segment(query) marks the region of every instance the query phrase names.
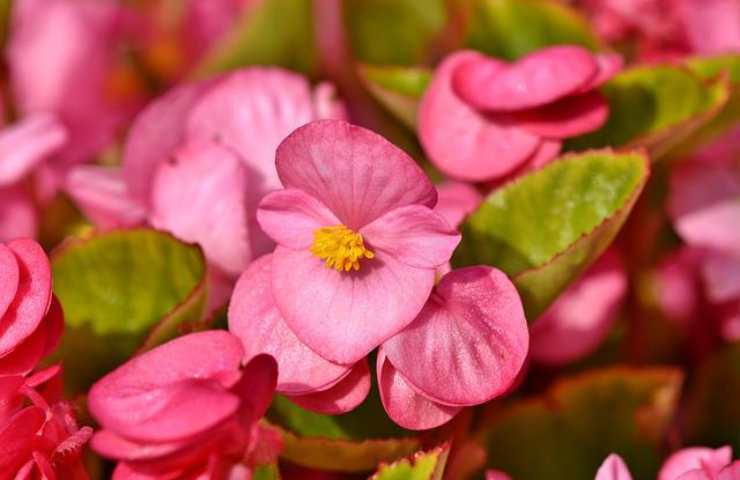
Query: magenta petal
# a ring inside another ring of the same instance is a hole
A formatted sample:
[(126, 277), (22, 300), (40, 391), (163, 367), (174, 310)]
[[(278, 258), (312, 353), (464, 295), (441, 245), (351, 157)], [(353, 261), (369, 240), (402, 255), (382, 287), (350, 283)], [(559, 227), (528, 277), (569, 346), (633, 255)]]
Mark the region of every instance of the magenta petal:
[(5, 188), (0, 188), (0, 241), (4, 241), (16, 238), (36, 236), (38, 220), (32, 193), (20, 184)]
[(296, 130), (281, 143), (277, 152), (277, 171), (284, 186), (301, 190), (314, 197), (329, 208), (343, 224), (355, 231), (389, 211), (402, 206), (419, 204), (433, 207), (436, 202), (436, 191), (426, 175), (409, 156), (382, 137), (366, 129), (339, 120), (323, 120), (313, 122)]
[[(521, 300), (514, 286), (504, 273), (489, 267), (478, 266), (454, 270), (443, 277), (428, 302), (412, 324), (382, 345), (388, 358), (407, 380), (426, 396), (444, 404), (464, 406), (483, 403), (506, 391), (514, 381), (523, 364), (527, 353), (529, 336)], [(439, 372), (446, 372), (442, 378)]]
[(290, 188), (273, 192), (264, 197), (259, 206), (257, 213), (257, 219), (262, 230), (278, 243), (284, 246), (295, 249), (308, 249), (314, 241), (314, 231), (322, 227), (336, 225), (341, 223), (332, 212), (317, 199), (300, 190)]
[(472, 185), (465, 183), (453, 181), (446, 181), (437, 185), (438, 197), (438, 202), (435, 208), (435, 212), (439, 214), (452, 226), (456, 228), (461, 224), (465, 217), (477, 209), (482, 202), (482, 196)]
[(632, 480), (632, 477), (626, 465), (620, 456), (616, 454), (610, 454), (604, 461), (596, 473), (595, 480)]
[(732, 460), (732, 449), (728, 445), (715, 450), (710, 448), (702, 447), (692, 447), (681, 449), (670, 456), (663, 464), (658, 474), (658, 480), (675, 480), (683, 474), (696, 469), (704, 470), (709, 475), (705, 478), (714, 478), (722, 468), (729, 464)]
[(623, 266), (615, 251), (609, 251), (575, 283), (567, 289), (547, 311), (533, 323), (530, 333), (530, 355), (536, 361), (551, 365), (562, 365), (579, 359), (593, 352), (605, 338), (616, 319), (617, 311), (627, 291), (627, 276)]
[(349, 367), (331, 363), (317, 354), (300, 341), (285, 323), (273, 300), (271, 281), (271, 271), (272, 255), (267, 255), (255, 260), (242, 275), (236, 285), (228, 311), (229, 330), (241, 339), (245, 353), (244, 360), (248, 361), (257, 355), (264, 353), (271, 355), (277, 360), (279, 372), (277, 390), (282, 393), (301, 394), (323, 389), (349, 373)]
[(287, 324), (299, 339), (324, 358), (339, 364), (350, 365), (360, 360), (381, 343), (408, 325), (422, 308), (433, 286), (434, 270), (411, 267), (378, 250), (374, 258), (363, 262), (359, 272), (340, 272), (328, 267), (317, 257), (308, 251), (299, 251), (277, 246), (272, 261), (272, 283), (274, 299)]
[(104, 167), (89, 165), (80, 165), (75, 167), (70, 171), (65, 180), (65, 190), (87, 217), (102, 229), (133, 226), (143, 221), (146, 215), (144, 207), (128, 195), (128, 188), (119, 169), (114, 167)]
[(369, 393), (371, 385), (370, 371), (366, 360), (362, 360), (355, 365), (347, 375), (336, 384), (325, 390), (304, 395), (293, 395), (289, 397), (293, 402), (306, 409), (329, 415), (339, 415), (353, 410), (363, 402)]
[(157, 228), (170, 231), (176, 236), (186, 241), (200, 243), (210, 261), (226, 273), (233, 275), (241, 273), (251, 259), (251, 253), (248, 234), (245, 194), (247, 187), (247, 173), (240, 161), (231, 151), (214, 142), (199, 144), (189, 144), (177, 150), (171, 160), (163, 163), (156, 173), (152, 186), (150, 223)]
[(242, 377), (239, 381), (231, 390), (240, 396), (242, 401), (241, 408), (248, 408), (251, 412), (251, 420), (256, 423), (266, 412), (272, 400), (277, 383), (278, 373), (278, 366), (276, 361), (271, 355), (265, 354), (259, 354), (250, 359), (244, 366), (242, 373)]
[(581, 47), (564, 45), (550, 47), (532, 53), (502, 69), (498, 61), (483, 57), (463, 64), (454, 72), (453, 85), (459, 96), (475, 108), (482, 110), (507, 112), (538, 107), (557, 100), (577, 91), (595, 78), (599, 70), (596, 59), (589, 51)]
[(719, 474), (717, 480), (740, 480), (740, 460), (736, 460), (731, 464), (724, 468)]
[(595, 55), (595, 59), (598, 65), (598, 73), (589, 83), (580, 89), (579, 93), (585, 93), (593, 89), (601, 86), (622, 70), (624, 63), (623, 57), (619, 54), (605, 53)]
[(45, 419), (45, 413), (40, 407), (30, 406), (14, 414), (0, 429), (0, 474), (5, 478), (14, 478), (16, 469), (21, 467), (30, 456), (37, 431), (42, 427)]
[(235, 336), (223, 331), (207, 331), (183, 336), (134, 358), (97, 382), (90, 390), (88, 404), (90, 411), (103, 427), (133, 440), (167, 442), (180, 439), (203, 431), (218, 424), (234, 413), (241, 403), (237, 396), (227, 391), (219, 379), (226, 374), (230, 377), (238, 374), (238, 368), (243, 355), (240, 341)]
[(452, 74), (458, 66), (472, 59), (482, 58), (478, 52), (465, 51), (448, 56), (435, 71), (434, 76), (421, 101), (418, 117), (418, 131), (420, 140), (427, 154), (435, 165), (449, 176), (463, 180), (474, 181), (482, 181), (504, 176), (514, 171), (530, 157), (540, 143), (540, 138), (510, 123), (493, 121), (464, 103), (454, 92), (451, 85)]
[(414, 430), (423, 430), (435, 428), (449, 421), (460, 411), (462, 407), (454, 407), (439, 404), (417, 393), (385, 356), (382, 347), (377, 356), (377, 374), (381, 400), (386, 411), (392, 420), (404, 428)]
[(415, 205), (411, 205), (394, 209), (365, 226), (360, 231), (370, 249), (374, 251), (381, 250), (403, 263), (413, 267), (426, 268), (434, 268), (448, 262), (453, 252), (459, 243), (461, 238), (460, 234), (453, 228), (439, 215), (426, 207)]
[(7, 246), (12, 250), (17, 260), (20, 274), (16, 297), (0, 320), (0, 355), (3, 355), (14, 348), (34, 332), (41, 322), (48, 309), (51, 298), (51, 273), (48, 259), (42, 248), (35, 241), (28, 239), (20, 239), (9, 242)]
[(740, 299), (740, 255), (730, 254), (717, 251), (711, 251), (706, 253), (701, 268), (701, 272), (704, 282), (707, 295), (711, 301), (719, 303), (736, 299)]
[(175, 452), (189, 445), (190, 439), (184, 441), (163, 443), (139, 443), (119, 436), (109, 430), (100, 430), (95, 433), (91, 441), (91, 446), (95, 452), (107, 458), (125, 461), (128, 460), (146, 460), (155, 459)]
[(33, 169), (36, 165), (62, 146), (66, 140), (67, 136), (65, 129), (53, 115), (40, 113), (32, 115), (23, 119), (18, 123), (0, 131), (0, 185), (6, 185), (14, 183), (20, 180)]
[(576, 136), (596, 130), (602, 126), (607, 120), (609, 109), (607, 102), (599, 92), (593, 91), (575, 96), (570, 96), (564, 99), (537, 109), (519, 112), (515, 114), (518, 126), (544, 138), (555, 139), (562, 139)]
[(18, 263), (14, 254), (8, 247), (0, 242), (0, 319), (2, 319), (5, 313), (15, 297), (18, 287), (20, 276)]
[(528, 161), (526, 166), (527, 170), (535, 170), (543, 167), (548, 164), (557, 157), (562, 147), (562, 143), (558, 140), (543, 140), (542, 142), (536, 151)]

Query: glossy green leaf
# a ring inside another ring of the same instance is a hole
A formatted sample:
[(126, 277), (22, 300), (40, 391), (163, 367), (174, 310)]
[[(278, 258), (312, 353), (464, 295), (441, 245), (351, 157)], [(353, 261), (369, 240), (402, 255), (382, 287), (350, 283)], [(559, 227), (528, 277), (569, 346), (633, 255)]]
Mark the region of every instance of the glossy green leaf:
[(645, 147), (655, 159), (678, 147), (700, 128), (714, 118), (728, 101), (729, 93), (727, 83), (719, 80), (706, 81), (686, 69), (664, 65), (638, 67), (623, 71), (605, 85), (603, 91), (609, 103), (610, 111), (607, 123), (597, 131), (568, 141), (566, 145), (571, 151), (610, 146)]
[(441, 480), (449, 451), (449, 443), (429, 451), (415, 453), (410, 459), (406, 458), (399, 460), (387, 465), (381, 465), (377, 472), (369, 480)]
[(679, 370), (657, 368), (635, 369), (619, 367), (593, 371), (561, 381), (542, 396), (513, 401), (508, 405), (492, 412), (479, 436), (488, 453), (487, 467), (502, 470), (517, 479), (540, 480), (592, 480), (599, 466), (610, 453), (618, 453), (629, 466), (635, 479), (654, 478), (661, 463), (661, 443), (676, 409), (682, 377)]
[(85, 388), (102, 375), (126, 360), (140, 347), (149, 348), (174, 337), (187, 325), (197, 324), (202, 318), (206, 302), (206, 265), (202, 252), (196, 245), (186, 244), (163, 232), (146, 229), (135, 229), (107, 232), (69, 241), (52, 254), (52, 269), (55, 293), (62, 304), (65, 316), (65, 333), (58, 354), (64, 361), (66, 387), (74, 393)]
[(272, 424), (282, 429), (284, 446), (281, 456), (294, 463), (305, 467), (335, 471), (354, 472), (372, 471), (380, 462), (389, 462), (411, 454), (420, 448), (420, 442), (413, 432), (405, 431), (389, 420), (382, 407), (377, 391), (374, 387), (368, 398), (360, 407), (349, 413), (335, 416), (323, 415), (308, 411), (296, 405), (283, 396), (276, 396), (266, 416)]
[(314, 30), (311, 0), (264, 0), (246, 9), (242, 17), (229, 34), (214, 47), (196, 70), (196, 75), (202, 77), (248, 65), (276, 65), (307, 73), (314, 73), (316, 66), (316, 56), (314, 40)]
[(714, 446), (731, 445), (735, 452), (740, 451), (740, 385), (740, 342), (725, 347), (702, 365), (694, 381), (689, 387), (686, 417), (686, 440), (692, 444)]
[(435, 39), (442, 33), (447, 21), (447, 14), (445, 0), (342, 0), (346, 30), (355, 57), (358, 61), (376, 64), (413, 65), (423, 63), (431, 54)]
[(431, 79), (432, 74), (431, 70), (421, 67), (405, 67), (361, 65), (358, 69), (360, 75), (369, 91), (389, 112), (393, 114), (408, 127), (415, 131), (418, 106), (422, 96)]
[(512, 278), (522, 297), (528, 319), (532, 321), (578, 276), (606, 249), (624, 222), (649, 176), (649, 160), (641, 153), (614, 153), (610, 151), (595, 151), (563, 158), (494, 191), (463, 225), (463, 238), (452, 261), (457, 265), (489, 264), (501, 269)]
[(599, 40), (587, 21), (574, 10), (560, 3), (549, 0), (471, 0), (470, 23), (467, 41), (468, 46), (492, 56), (513, 60), (531, 52), (550, 45), (565, 44), (576, 44), (595, 50), (599, 48)]

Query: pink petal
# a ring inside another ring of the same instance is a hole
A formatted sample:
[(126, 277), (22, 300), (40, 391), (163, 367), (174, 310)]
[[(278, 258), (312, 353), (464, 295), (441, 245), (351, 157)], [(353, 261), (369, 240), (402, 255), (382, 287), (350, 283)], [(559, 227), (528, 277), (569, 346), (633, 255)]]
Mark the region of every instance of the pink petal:
[(627, 289), (627, 276), (620, 259), (614, 251), (609, 251), (575, 283), (567, 289), (547, 311), (533, 323), (530, 333), (530, 355), (536, 361), (550, 365), (563, 365), (584, 357), (593, 352), (607, 336), (616, 318), (617, 312), (625, 296)]
[(296, 130), (281, 143), (277, 152), (277, 170), (284, 187), (299, 189), (314, 197), (328, 207), (343, 224), (356, 231), (391, 210), (402, 206), (419, 204), (433, 207), (436, 202), (436, 190), (423, 172), (409, 156), (380, 136), (366, 129), (336, 120), (323, 120), (314, 122)]
[(30, 457), (36, 433), (43, 425), (45, 418), (44, 412), (40, 407), (30, 406), (21, 410), (11, 417), (0, 430), (0, 475), (4, 478), (11, 478), (15, 476), (16, 470), (22, 466)]
[(731, 464), (724, 468), (719, 474), (717, 480), (740, 480), (740, 460), (736, 460)]
[(449, 180), (437, 185), (438, 197), (438, 202), (435, 208), (435, 212), (439, 214), (452, 226), (457, 228), (469, 214), (476, 210), (483, 200), (482, 195), (470, 184)]
[(539, 136), (552, 139), (562, 139), (576, 136), (596, 130), (605, 124), (610, 109), (603, 96), (597, 90), (586, 93), (569, 97), (536, 109), (519, 112), (515, 114), (519, 127)]
[(200, 82), (195, 84), (186, 84), (173, 89), (150, 104), (137, 116), (128, 134), (123, 153), (122, 175), (126, 182), (131, 196), (142, 205), (148, 205), (151, 184), (158, 165), (169, 158), (171, 152), (184, 140), (184, 124), (193, 105), (212, 84), (208, 82)]
[(536, 151), (528, 161), (526, 167), (528, 171), (536, 170), (541, 168), (548, 164), (557, 157), (562, 147), (562, 143), (557, 140), (546, 140), (548, 139), (542, 141), (542, 142)]
[(140, 443), (117, 435), (109, 430), (98, 430), (93, 436), (91, 442), (92, 449), (98, 454), (107, 458), (125, 461), (128, 460), (149, 460), (171, 454), (188, 446), (191, 440), (190, 438), (183, 441), (163, 443)]
[(178, 440), (201, 432), (216, 425), (234, 413), (239, 406), (240, 398), (224, 389), (231, 385), (223, 385), (220, 380), (226, 373), (230, 379), (238, 380), (238, 366), (244, 354), (239, 339), (225, 331), (207, 331), (183, 336), (134, 358), (104, 377), (91, 388), (88, 399), (88, 406), (92, 414), (103, 427), (132, 440), (163, 442)]
[(337, 96), (337, 92), (335, 86), (328, 82), (321, 82), (313, 89), (313, 102), (315, 118), (320, 119), (326, 119), (349, 120), (348, 113), (345, 104)]
[(353, 410), (363, 402), (369, 393), (371, 385), (370, 371), (366, 360), (362, 360), (351, 369), (350, 373), (333, 386), (325, 390), (304, 395), (294, 395), (288, 396), (292, 401), (305, 409), (329, 415), (339, 415)]
[(317, 199), (300, 190), (290, 188), (273, 192), (264, 197), (259, 206), (257, 213), (257, 219), (262, 230), (278, 243), (284, 246), (295, 249), (308, 249), (314, 241), (314, 231), (322, 227), (336, 225), (341, 223), (332, 212)]
[(133, 226), (142, 222), (147, 214), (143, 205), (131, 198), (119, 168), (88, 165), (80, 165), (73, 168), (68, 174), (65, 180), (65, 190), (86, 216), (102, 229)]
[[(411, 325), (384, 343), (383, 347), (389, 359), (408, 381), (426, 396), (444, 404), (463, 406), (483, 403), (506, 391), (515, 379), (524, 362), (527, 353), (529, 337), (521, 301), (513, 284), (501, 271), (488, 267), (478, 266), (454, 270), (443, 277), (424, 308)], [(441, 378), (440, 372), (448, 372)]]
[(51, 305), (47, 315), (34, 332), (8, 353), (0, 357), (0, 375), (27, 374), (32, 371), (43, 357), (56, 347), (62, 333), (63, 321), (61, 307), (57, 299), (53, 296)]
[(485, 480), (512, 480), (510, 476), (504, 472), (496, 470), (495, 470), (490, 469), (486, 470), (486, 475)]
[(384, 407), (390, 418), (396, 423), (404, 428), (414, 430), (423, 430), (435, 428), (447, 422), (460, 412), (461, 408), (439, 404), (417, 393), (385, 356), (382, 348), (378, 353), (377, 362), (378, 381), (381, 399)]
[(278, 246), (273, 256), (272, 286), (274, 299), (288, 326), (302, 342), (327, 360), (344, 365), (350, 365), (360, 360), (381, 343), (408, 325), (421, 309), (431, 290), (434, 280), (434, 270), (409, 267), (381, 251), (376, 252), (375, 258), (364, 261), (359, 272), (340, 272), (326, 266), (323, 261), (308, 251), (298, 251)]
[(740, 255), (728, 254), (722, 252), (712, 251), (707, 253), (702, 263), (702, 276), (704, 281), (706, 293), (711, 301), (719, 303), (737, 298), (740, 299)]
[(728, 445), (715, 450), (710, 448), (702, 447), (691, 447), (682, 449), (672, 454), (663, 464), (658, 474), (658, 480), (675, 480), (683, 474), (695, 469), (701, 469), (710, 474), (712, 479), (718, 474), (720, 470), (732, 461), (732, 449)]
[(610, 454), (604, 461), (597, 471), (595, 480), (632, 480), (632, 477), (626, 465), (620, 456), (616, 454)]
[(490, 119), (467, 105), (454, 93), (451, 84), (452, 75), (456, 68), (467, 61), (483, 58), (480, 53), (465, 51), (448, 56), (436, 70), (433, 78), (420, 103), (418, 118), (418, 131), (420, 140), (431, 161), (446, 174), (457, 179), (472, 181), (481, 181), (505, 176), (515, 170), (529, 158), (539, 145), (539, 138), (511, 123), (510, 119)]
[(20, 276), (18, 263), (14, 254), (8, 247), (0, 242), (0, 319), (2, 319), (5, 313), (15, 297), (17, 292)]
[(689, 42), (695, 51), (700, 54), (729, 53), (740, 51), (740, 6), (736, 0), (684, 0), (676, 2), (681, 19)]
[(34, 332), (45, 316), (51, 299), (51, 272), (48, 259), (42, 248), (35, 241), (28, 239), (20, 239), (9, 242), (7, 246), (14, 254), (17, 260), (20, 274), (16, 297), (0, 320), (0, 356), (13, 349)]
[(324, 389), (349, 373), (350, 367), (333, 364), (315, 353), (298, 339), (285, 323), (274, 302), (271, 285), (271, 271), (272, 255), (266, 255), (253, 262), (240, 278), (236, 285), (228, 311), (229, 330), (240, 338), (245, 352), (244, 360), (248, 361), (257, 355), (264, 353), (271, 355), (276, 359), (279, 367), (277, 390), (282, 393), (302, 394)]
[(251, 258), (247, 222), (245, 199), (247, 188), (247, 173), (240, 161), (231, 151), (214, 142), (202, 143), (191, 143), (177, 150), (169, 161), (162, 163), (156, 172), (152, 187), (150, 222), (154, 227), (169, 231), (182, 240), (199, 243), (203, 248), (208, 259), (227, 274), (237, 275), (244, 270)]
[(453, 81), (454, 89), (461, 98), (475, 108), (482, 110), (510, 112), (542, 106), (576, 92), (594, 79), (600, 70), (593, 54), (581, 47), (564, 45), (550, 47), (534, 52), (508, 66), (502, 66), (499, 61), (483, 57), (465, 62), (454, 72)]
[(252, 415), (251, 418), (252, 422), (257, 422), (266, 412), (272, 400), (277, 383), (278, 373), (278, 367), (277, 363), (273, 357), (267, 354), (259, 354), (252, 358), (246, 362), (242, 371), (242, 376), (238, 383), (233, 387), (232, 391), (240, 395), (242, 402), (241, 409), (249, 409)]
[(375, 252), (379, 250), (383, 251), (397, 260), (412, 267), (425, 268), (434, 268), (448, 262), (453, 252), (459, 243), (461, 238), (460, 234), (447, 223), (442, 217), (426, 207), (417, 205), (412, 205), (394, 209), (365, 226), (360, 230), (369, 248)]
[(5, 188), (0, 188), (0, 241), (6, 241), (16, 238), (36, 236), (38, 220), (33, 198), (32, 194), (21, 184)]
[(56, 151), (65, 143), (67, 136), (65, 129), (53, 115), (44, 113), (30, 115), (18, 123), (0, 131), (0, 186), (12, 184), (20, 180), (30, 172), (40, 162)]
[(622, 70), (624, 63), (623, 57), (619, 54), (605, 53), (595, 54), (595, 59), (598, 65), (598, 73), (588, 84), (581, 88), (581, 90), (577, 93), (585, 93), (601, 86)]

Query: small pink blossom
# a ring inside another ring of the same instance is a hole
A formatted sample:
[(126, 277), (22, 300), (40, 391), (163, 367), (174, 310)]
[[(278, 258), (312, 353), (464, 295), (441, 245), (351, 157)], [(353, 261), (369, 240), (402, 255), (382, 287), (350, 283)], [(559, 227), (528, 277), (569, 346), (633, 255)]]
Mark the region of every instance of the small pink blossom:
[[(663, 464), (658, 474), (658, 480), (735, 480), (740, 477), (740, 461), (732, 462), (732, 451), (730, 447), (724, 447), (717, 449), (702, 447), (690, 447), (678, 451), (671, 455)], [(603, 463), (596, 474), (595, 480), (633, 480), (627, 466), (619, 455), (611, 453)]]
[(432, 162), (446, 174), (462, 180), (479, 181), (500, 179), (522, 168), (538, 168), (554, 158), (560, 150), (562, 140), (595, 130), (604, 124), (608, 115), (608, 105), (597, 89), (621, 69), (622, 63), (620, 56), (608, 54), (595, 55), (578, 46), (554, 46), (530, 54), (511, 64), (471, 51), (457, 52), (447, 57), (437, 69), (421, 103), (418, 117), (420, 140)]

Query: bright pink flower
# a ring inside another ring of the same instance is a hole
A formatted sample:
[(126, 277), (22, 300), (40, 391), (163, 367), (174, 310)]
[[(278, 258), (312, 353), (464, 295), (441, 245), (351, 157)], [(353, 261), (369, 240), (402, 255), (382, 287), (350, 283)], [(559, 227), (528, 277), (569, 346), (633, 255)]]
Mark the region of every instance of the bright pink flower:
[(419, 113), (419, 137), (432, 162), (445, 173), (453, 177), (470, 181), (494, 180), (504, 177), (521, 168), (536, 168), (545, 164), (559, 153), (562, 140), (598, 129), (608, 117), (608, 105), (597, 89), (621, 69), (622, 63), (620, 56), (605, 54), (595, 55), (578, 46), (554, 46), (532, 53), (511, 64), (471, 51), (458, 52), (447, 57), (435, 72), (434, 77), (421, 102)]
[(91, 388), (88, 399), (89, 410), (103, 428), (93, 436), (92, 446), (100, 455), (120, 461), (114, 475), (115, 479), (176, 477), (226, 471), (249, 469), (262, 441), (273, 439), (263, 435), (256, 421), (264, 414), (271, 400), (277, 376), (275, 361), (265, 354), (253, 358), (244, 368), (240, 368), (244, 353), (239, 339), (225, 331), (206, 331), (180, 337), (132, 359), (104, 377)]
[(528, 351), (528, 330), (521, 301), (514, 286), (504, 273), (490, 267), (477, 266), (454, 270), (443, 277), (420, 313), (409, 326), (383, 344), (378, 354), (377, 367), (381, 398), (389, 416), (401, 426), (411, 429), (426, 429), (435, 427), (449, 420), (464, 407), (484, 403), (506, 392), (522, 367)]
[(299, 340), (285, 322), (274, 301), (271, 283), (272, 276), (271, 267), (273, 255), (269, 254), (254, 261), (242, 275), (236, 285), (229, 307), (228, 315), (230, 331), (240, 338), (245, 352), (244, 363), (261, 354), (268, 354), (275, 358), (278, 365), (278, 377), (276, 390), (306, 408), (324, 413), (333, 414), (343, 413), (352, 410), (365, 400), (370, 388), (370, 375), (366, 360), (361, 360), (354, 366), (339, 365), (324, 359)]
[(436, 203), (436, 191), (419, 167), (403, 152), (376, 134), (341, 121), (316, 121), (296, 130), (281, 143), (277, 152), (277, 170), (284, 189), (267, 195), (260, 204), (258, 217), (261, 228), (278, 243), (272, 259), (272, 289), (275, 302), (287, 325), (303, 343), (326, 359), (344, 365), (354, 364), (383, 342), (411, 323), (426, 301), (434, 283), (435, 268), (447, 263), (461, 236), (430, 208)]
[(32, 240), (22, 239), (0, 245), (0, 374), (25, 374), (31, 371), (41, 359), (55, 348), (61, 336), (63, 325), (61, 307), (51, 291), (51, 273), (48, 258), (40, 246)]
[(551, 365), (562, 365), (581, 359), (594, 351), (606, 337), (616, 319), (617, 312), (627, 292), (627, 275), (617, 252), (610, 249), (581, 278), (564, 292), (532, 326), (530, 344), (531, 357), (538, 362)]
[[(732, 463), (732, 452), (730, 447), (723, 447), (716, 450), (704, 447), (689, 447), (676, 452), (665, 461), (658, 474), (658, 480), (736, 480), (740, 474), (740, 460)], [(595, 480), (632, 480), (632, 476), (621, 457), (616, 454), (610, 454), (603, 463), (596, 474)]]

